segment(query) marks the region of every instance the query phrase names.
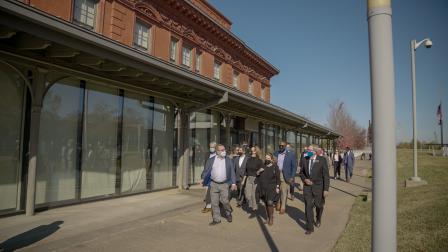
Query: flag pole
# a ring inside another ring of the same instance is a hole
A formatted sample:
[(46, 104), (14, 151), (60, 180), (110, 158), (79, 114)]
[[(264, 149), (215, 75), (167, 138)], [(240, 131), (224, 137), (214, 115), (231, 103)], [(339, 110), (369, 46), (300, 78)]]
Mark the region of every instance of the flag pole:
[(440, 103), (440, 121), (439, 121), (441, 136), (441, 148), (445, 147), (444, 146), (443, 139), (443, 124), (442, 109), (442, 103)]

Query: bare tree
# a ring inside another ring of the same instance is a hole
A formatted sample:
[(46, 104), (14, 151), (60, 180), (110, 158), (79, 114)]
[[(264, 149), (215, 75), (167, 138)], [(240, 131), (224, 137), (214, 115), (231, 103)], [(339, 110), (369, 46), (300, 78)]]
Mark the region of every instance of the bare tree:
[(342, 137), (337, 143), (338, 147), (341, 148), (348, 146), (359, 149), (365, 147), (366, 141), (366, 129), (360, 127), (357, 123), (351, 116), (346, 109), (344, 102), (338, 100), (329, 105), (330, 109), (329, 114), (327, 119), (330, 127), (331, 128), (342, 135)]

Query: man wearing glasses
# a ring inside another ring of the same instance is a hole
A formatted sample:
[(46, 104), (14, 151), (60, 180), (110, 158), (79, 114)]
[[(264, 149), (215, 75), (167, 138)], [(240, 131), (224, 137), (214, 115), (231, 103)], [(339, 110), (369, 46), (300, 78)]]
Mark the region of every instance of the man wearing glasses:
[(280, 200), (280, 205), (278, 202), (276, 209), (281, 214), (285, 213), (287, 197), (288, 193), (290, 189), (290, 185), (292, 185), (294, 181), (294, 177), (296, 173), (297, 169), (297, 161), (293, 151), (287, 151), (286, 147), (288, 143), (282, 141), (279, 146), (279, 150), (273, 154), (277, 159), (277, 164), (279, 168), (280, 172), (281, 187), (280, 189), (281, 193)]

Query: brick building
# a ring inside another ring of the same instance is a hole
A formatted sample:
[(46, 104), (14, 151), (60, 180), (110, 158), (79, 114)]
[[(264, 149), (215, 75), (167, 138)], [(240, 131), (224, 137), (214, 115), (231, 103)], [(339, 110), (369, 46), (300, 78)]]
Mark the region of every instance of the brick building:
[(280, 140), (288, 140), (299, 152), (304, 144), (319, 143), (330, 149), (338, 134), (325, 127), (270, 103), (270, 81), (279, 71), (249, 47), (231, 32), (232, 22), (204, 0), (22, 0), (5, 0), (0, 2), (0, 68), (1, 92), (9, 95), (0, 102), (0, 133), (3, 140), (0, 146), (0, 214), (21, 213), (33, 214), (35, 208), (44, 208), (176, 187), (185, 188), (199, 180), (209, 141), (223, 142), (227, 147), (246, 141), (251, 145), (259, 145), (264, 152), (273, 152)]

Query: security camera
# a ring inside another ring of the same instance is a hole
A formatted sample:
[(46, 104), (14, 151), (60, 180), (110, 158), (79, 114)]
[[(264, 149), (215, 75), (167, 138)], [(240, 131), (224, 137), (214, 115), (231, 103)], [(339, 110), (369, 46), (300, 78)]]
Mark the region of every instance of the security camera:
[(425, 47), (427, 48), (431, 48), (432, 46), (432, 41), (428, 39), (428, 40), (425, 41)]

